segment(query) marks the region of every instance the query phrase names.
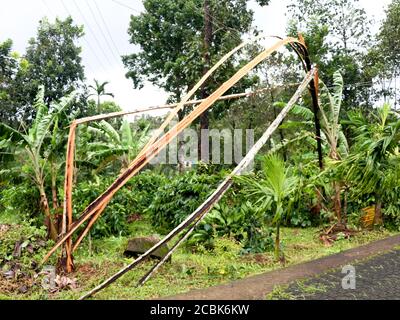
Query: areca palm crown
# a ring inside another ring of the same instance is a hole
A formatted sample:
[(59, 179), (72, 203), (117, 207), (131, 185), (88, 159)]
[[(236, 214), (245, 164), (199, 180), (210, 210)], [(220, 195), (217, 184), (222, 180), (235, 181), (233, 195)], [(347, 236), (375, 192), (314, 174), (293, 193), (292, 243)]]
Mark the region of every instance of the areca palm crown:
[(94, 79), (94, 85), (89, 85), (89, 89), (90, 88), (95, 92), (91, 94), (90, 93), (88, 97), (92, 96), (96, 96), (97, 98), (97, 111), (100, 115), (101, 112), (100, 107), (100, 98), (103, 96), (109, 96), (114, 97), (114, 94), (109, 92), (106, 92), (105, 87), (105, 86), (110, 83), (107, 81), (100, 83), (98, 80)]
[(281, 157), (275, 154), (269, 154), (262, 159), (262, 175), (261, 180), (251, 176), (241, 176), (237, 177), (238, 181), (243, 184), (244, 192), (248, 195), (250, 199), (254, 199), (254, 205), (259, 206), (265, 209), (267, 214), (272, 211), (272, 223), (276, 226), (275, 245), (275, 256), (277, 260), (281, 258), (280, 243), (280, 227), (285, 215), (289, 213), (290, 204), (284, 208), (284, 205), (290, 202), (290, 197), (296, 189), (299, 181), (297, 177), (293, 175), (290, 167), (286, 167), (285, 163)]

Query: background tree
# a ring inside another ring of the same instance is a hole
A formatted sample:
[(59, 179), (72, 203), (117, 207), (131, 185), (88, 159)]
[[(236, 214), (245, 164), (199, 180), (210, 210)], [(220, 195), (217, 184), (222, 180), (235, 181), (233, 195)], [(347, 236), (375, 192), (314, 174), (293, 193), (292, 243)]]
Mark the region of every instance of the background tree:
[[(74, 25), (72, 18), (69, 17), (64, 20), (56, 19), (54, 23), (49, 22), (47, 18), (42, 19), (39, 23), (36, 37), (29, 40), (29, 44), (23, 57), (29, 63), (26, 72), (19, 72), (16, 76), (14, 93), (12, 98), (18, 105), (17, 111), (19, 120), (30, 121), (35, 117), (36, 110), (31, 103), (34, 99), (39, 85), (44, 85), (46, 92), (44, 98), (44, 102), (48, 105), (79, 88), (84, 78), (84, 70), (81, 59), (81, 47), (77, 46), (76, 41), (84, 35), (83, 26)], [(79, 103), (76, 108), (83, 107)]]
[(16, 120), (16, 116), (18, 104), (13, 98), (16, 87), (16, 78), (17, 74), (25, 74), (28, 64), (26, 60), (21, 58), (18, 53), (12, 51), (13, 40), (9, 39), (0, 44), (0, 121), (7, 124), (15, 126), (17, 125)]
[[(211, 0), (145, 0), (143, 4), (146, 11), (137, 16), (132, 16), (128, 31), (131, 43), (140, 47), (141, 51), (123, 57), (123, 61), (129, 72), (125, 75), (132, 80), (135, 88), (140, 88), (146, 80), (168, 92), (170, 96), (169, 101), (178, 101), (185, 92), (194, 85), (209, 68), (227, 52), (240, 43), (242, 35), (251, 31), (251, 26), (253, 19), (253, 12), (247, 9), (247, 0), (225, 0), (221, 1)], [(202, 98), (207, 96), (217, 87), (234, 74), (242, 62), (239, 58), (239, 62), (230, 60), (208, 81), (203, 86), (195, 98)], [(248, 77), (233, 89), (241, 91), (250, 85), (254, 79)], [(208, 128), (208, 116), (206, 112), (200, 119), (200, 128)], [(269, 1), (260, 1), (260, 5), (266, 5)], [(213, 116), (217, 116), (218, 112), (214, 112)], [(180, 116), (184, 115), (183, 111)]]
[(321, 78), (331, 87), (334, 72), (338, 70), (341, 72), (346, 85), (343, 91), (344, 97), (343, 106), (345, 110), (356, 107), (361, 104), (368, 106), (372, 104), (369, 98), (372, 84), (372, 79), (369, 73), (363, 73), (365, 49), (370, 47), (371, 34), (369, 29), (371, 22), (368, 18), (364, 9), (360, 7), (357, 0), (320, 0), (316, 1), (304, 0), (295, 0), (288, 6), (289, 18), (288, 33), (294, 35), (301, 31), (304, 37), (310, 52), (311, 60), (318, 65)]
[(400, 27), (400, 0), (393, 0), (386, 10), (386, 18), (382, 23), (373, 45), (369, 50), (365, 59), (367, 68), (366, 69), (376, 81), (374, 82), (379, 85), (379, 89), (376, 94), (382, 96), (387, 103), (389, 98), (394, 98), (394, 105), (396, 109), (398, 101), (397, 96), (397, 79), (400, 74)]

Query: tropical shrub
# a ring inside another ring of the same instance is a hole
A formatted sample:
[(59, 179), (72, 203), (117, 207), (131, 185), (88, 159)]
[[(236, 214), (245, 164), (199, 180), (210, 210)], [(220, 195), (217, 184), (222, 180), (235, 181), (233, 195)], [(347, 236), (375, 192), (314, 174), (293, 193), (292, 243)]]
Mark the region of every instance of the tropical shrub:
[(59, 130), (58, 123), (64, 110), (74, 102), (76, 94), (75, 91), (64, 97), (58, 102), (52, 103), (50, 107), (45, 104), (44, 90), (44, 86), (40, 86), (34, 104), (36, 111), (36, 116), (29, 129), (22, 133), (0, 122), (0, 126), (12, 137), (17, 138), (15, 157), (17, 165), (8, 171), (13, 171), (30, 180), (32, 184), (37, 188), (40, 194), (40, 209), (45, 215), (44, 223), (48, 231), (48, 235), (51, 239), (56, 240), (58, 236), (57, 222), (52, 217), (46, 190), (46, 172), (51, 171), (52, 181), (51, 187), (53, 191), (53, 197), (57, 198), (56, 186), (57, 168), (59, 166), (56, 155), (60, 150), (60, 146), (63, 134)]
[(265, 226), (263, 222), (264, 218), (264, 211), (258, 207), (253, 207), (250, 202), (246, 202), (239, 206), (235, 207), (228, 206), (222, 202), (221, 204), (216, 204), (214, 208), (206, 217), (203, 222), (198, 226), (188, 242), (189, 245), (193, 246), (201, 244), (208, 249), (213, 249), (215, 245), (215, 239), (224, 237), (233, 238), (242, 245), (242, 253), (257, 253), (266, 251), (273, 248), (273, 243), (271, 229)]
[(22, 182), (13, 186), (8, 186), (0, 191), (0, 216), (3, 214), (7, 214), (14, 215), (16, 221), (23, 220), (29, 218), (33, 218), (37, 215), (40, 204), (40, 195), (38, 190), (35, 186), (30, 183), (26, 182)]
[[(128, 232), (128, 217), (133, 214), (142, 214), (149, 206), (158, 187), (163, 184), (165, 180), (164, 176), (150, 173), (151, 172), (144, 172), (130, 179), (127, 185), (122, 188), (118, 191), (92, 228), (91, 235), (96, 238), (114, 235), (126, 235)], [(73, 199), (75, 213), (79, 214), (94, 200), (112, 183), (114, 178), (109, 177), (103, 178), (98, 177), (93, 181), (82, 181), (74, 188)]]
[(400, 139), (400, 121), (397, 115), (393, 112), (388, 104), (384, 104), (383, 106), (375, 110), (371, 111), (369, 115), (374, 121), (372, 121), (360, 112), (352, 112), (348, 114), (349, 118), (347, 122), (355, 136), (354, 143), (351, 147), (349, 156), (338, 164), (337, 168), (347, 185), (351, 187), (351, 191), (354, 197), (360, 198), (367, 195), (374, 198), (375, 211), (374, 224), (382, 224), (386, 207), (391, 214), (395, 213), (393, 205), (396, 206), (398, 202), (398, 197), (394, 190), (399, 186), (400, 155), (399, 151)]
[(156, 194), (158, 189), (166, 184), (169, 180), (162, 174), (154, 173), (149, 170), (146, 170), (135, 176), (129, 180), (126, 186), (135, 196), (135, 203), (134, 207), (135, 213), (142, 214), (146, 212), (153, 200)]
[(202, 175), (192, 171), (188, 171), (183, 174), (173, 177), (164, 185), (158, 188), (153, 200), (147, 211), (152, 223), (160, 233), (167, 233), (181, 222), (200, 205), (215, 188), (222, 177), (218, 175)]

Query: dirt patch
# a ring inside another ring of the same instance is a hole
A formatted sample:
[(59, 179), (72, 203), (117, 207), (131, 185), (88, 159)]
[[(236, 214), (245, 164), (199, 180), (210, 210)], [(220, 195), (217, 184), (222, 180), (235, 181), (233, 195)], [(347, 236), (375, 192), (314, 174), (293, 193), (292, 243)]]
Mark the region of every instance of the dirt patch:
[(0, 224), (0, 238), (9, 230), (11, 226), (7, 224)]
[(241, 260), (248, 262), (255, 263), (261, 265), (267, 265), (273, 263), (273, 259), (270, 257), (266, 255), (261, 253), (256, 253), (258, 254), (251, 254), (243, 255), (241, 258)]
[(296, 236), (300, 234), (300, 231), (296, 229), (295, 228), (292, 232), (293, 235)]
[(143, 219), (141, 215), (137, 213), (135, 213), (130, 215), (129, 215), (127, 219), (128, 224), (129, 223), (132, 223), (136, 221), (139, 221)]
[(289, 248), (296, 250), (306, 250), (311, 248), (312, 246), (313, 245), (301, 244), (290, 244), (292, 245), (288, 245), (288, 249)]
[(78, 265), (74, 273), (77, 275), (79, 275), (80, 282), (83, 283), (88, 280), (95, 276), (95, 275), (99, 273), (99, 269), (95, 267), (92, 263), (84, 263), (86, 264)]
[(78, 277), (80, 283), (84, 283), (94, 278), (107, 276), (107, 275), (111, 273), (112, 270), (117, 270), (123, 266), (125, 265), (122, 263), (110, 262), (106, 262), (99, 266), (92, 263), (86, 263), (79, 265), (77, 265), (75, 270), (73, 274), (74, 277)]
[(321, 232), (319, 236), (320, 240), (324, 243), (325, 246), (330, 246), (335, 241), (341, 239), (348, 239), (358, 233), (358, 231), (350, 229), (344, 224), (338, 223), (337, 223), (326, 229), (321, 230)]

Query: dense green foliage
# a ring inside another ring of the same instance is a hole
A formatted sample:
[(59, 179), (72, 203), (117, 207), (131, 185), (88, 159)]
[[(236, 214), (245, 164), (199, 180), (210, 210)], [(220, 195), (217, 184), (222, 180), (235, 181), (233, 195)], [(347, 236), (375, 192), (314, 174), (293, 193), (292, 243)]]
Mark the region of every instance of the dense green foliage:
[[(129, 70), (127, 76), (133, 79), (135, 87), (140, 87), (146, 79), (161, 87), (178, 98), (183, 94), (185, 89), (194, 85), (200, 78), (203, 72), (203, 51), (202, 47), (203, 39), (203, 1), (194, 0), (188, 1), (175, 1), (165, 0), (161, 1), (145, 0), (144, 5), (146, 12), (138, 16), (132, 16), (129, 31), (132, 44), (140, 45), (142, 51), (124, 57), (124, 61)], [(215, 16), (215, 31), (212, 36), (212, 46), (210, 50), (212, 65), (226, 52), (240, 43), (240, 35), (250, 30), (252, 19), (252, 12), (246, 9), (246, 1), (240, 0), (236, 1), (211, 1), (212, 16)], [(233, 74), (234, 66), (230, 64), (223, 70), (224, 74), (219, 73), (215, 78), (216, 83), (221, 83)], [(219, 19), (224, 21), (224, 26), (220, 25)], [(230, 2), (229, 7), (226, 2)]]
[[(29, 123), (35, 116), (36, 112), (33, 103), (39, 85), (43, 85), (45, 89), (44, 102), (49, 104), (58, 100), (64, 96), (81, 87), (84, 79), (84, 70), (80, 56), (81, 48), (77, 46), (76, 41), (83, 36), (83, 27), (74, 25), (72, 18), (68, 17), (64, 20), (56, 19), (54, 23), (49, 22), (47, 17), (40, 21), (35, 38), (31, 38), (25, 54), (20, 59), (15, 60), (16, 55), (10, 52), (10, 41), (1, 45), (0, 60), (6, 64), (7, 86), (2, 91), (0, 102), (2, 113), (0, 120), (16, 127), (22, 121)], [(86, 102), (81, 100), (70, 108), (70, 112), (78, 109), (83, 115)]]
[(221, 179), (221, 177), (217, 175), (200, 175), (195, 172), (189, 172), (171, 179), (161, 187), (157, 191), (151, 204), (149, 207), (148, 212), (155, 227), (162, 232), (167, 232), (184, 220), (186, 216), (195, 210), (207, 197), (215, 188)]
[[(294, 35), (301, 31), (310, 51), (312, 61), (318, 65), (322, 79), (330, 86), (332, 82), (334, 72), (338, 70), (342, 73), (346, 86), (343, 91), (344, 96), (343, 105), (346, 110), (363, 105), (371, 105), (370, 98), (372, 82), (372, 75), (364, 71), (365, 63), (364, 58), (365, 52), (363, 48), (367, 47), (371, 39), (371, 21), (358, 0), (322, 0), (316, 1), (301, 0), (292, 2), (289, 6), (290, 14), (290, 20), (287, 33)], [(360, 82), (363, 86), (357, 86)]]

